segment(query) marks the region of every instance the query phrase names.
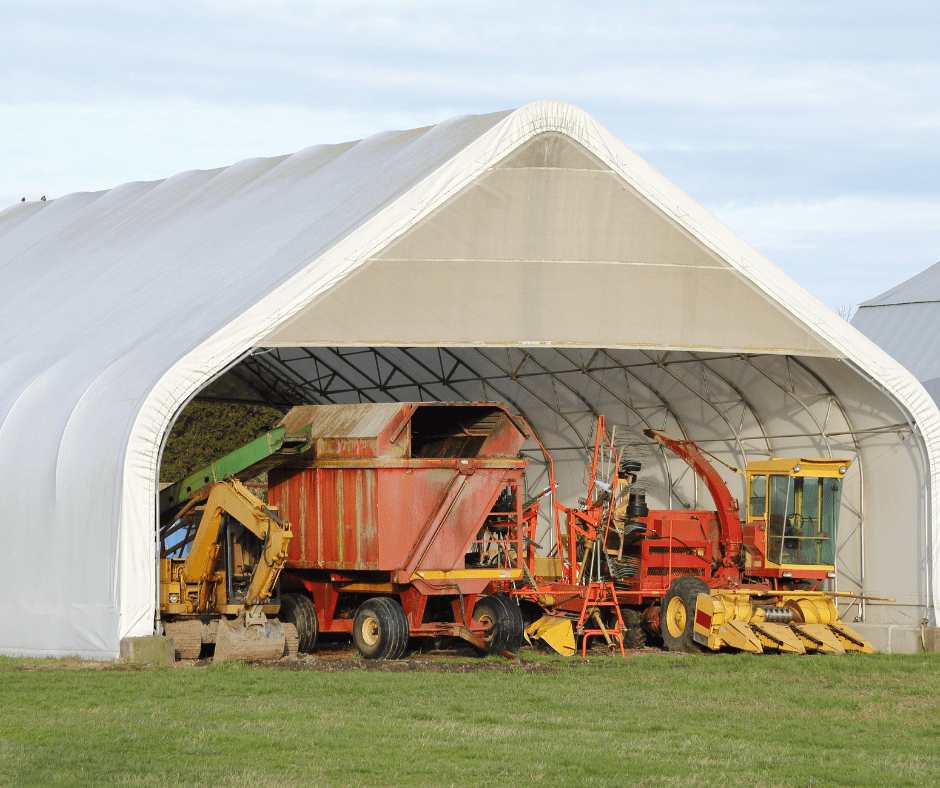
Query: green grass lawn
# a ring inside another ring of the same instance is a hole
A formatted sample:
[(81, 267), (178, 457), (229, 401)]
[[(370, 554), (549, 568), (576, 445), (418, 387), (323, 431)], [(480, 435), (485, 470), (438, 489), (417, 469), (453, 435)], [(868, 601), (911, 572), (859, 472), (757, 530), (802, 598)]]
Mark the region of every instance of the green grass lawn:
[[(630, 658), (556, 659), (533, 657), (504, 671), (457, 672), (293, 671), (231, 664), (201, 668), (128, 670), (116, 666), (64, 668), (56, 661), (0, 659), (0, 785), (40, 785), (469, 786), (940, 786), (940, 655), (801, 657), (726, 655), (678, 656), (652, 653)], [(527, 669), (534, 659), (541, 671)]]

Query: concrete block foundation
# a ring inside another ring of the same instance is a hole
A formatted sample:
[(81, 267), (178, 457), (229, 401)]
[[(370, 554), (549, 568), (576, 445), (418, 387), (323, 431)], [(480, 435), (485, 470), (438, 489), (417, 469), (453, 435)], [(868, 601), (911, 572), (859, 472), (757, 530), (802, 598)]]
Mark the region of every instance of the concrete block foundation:
[(173, 639), (165, 636), (153, 636), (149, 637), (135, 637), (122, 639), (120, 643), (120, 659), (140, 664), (152, 664), (167, 667), (173, 667), (175, 663), (175, 652)]
[(879, 652), (893, 654), (910, 654), (926, 652), (934, 653), (940, 651), (940, 631), (937, 627), (885, 624), (867, 624), (851, 622), (849, 626), (871, 642), (874, 648)]

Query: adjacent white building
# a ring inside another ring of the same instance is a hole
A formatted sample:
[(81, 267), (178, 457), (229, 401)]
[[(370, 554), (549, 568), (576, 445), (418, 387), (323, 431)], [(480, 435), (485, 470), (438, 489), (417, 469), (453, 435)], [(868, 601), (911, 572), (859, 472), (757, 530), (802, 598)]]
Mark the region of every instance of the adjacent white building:
[(936, 401), (940, 401), (940, 263), (936, 263), (918, 274), (883, 293), (861, 304), (852, 319), (852, 325), (901, 362), (922, 384)]

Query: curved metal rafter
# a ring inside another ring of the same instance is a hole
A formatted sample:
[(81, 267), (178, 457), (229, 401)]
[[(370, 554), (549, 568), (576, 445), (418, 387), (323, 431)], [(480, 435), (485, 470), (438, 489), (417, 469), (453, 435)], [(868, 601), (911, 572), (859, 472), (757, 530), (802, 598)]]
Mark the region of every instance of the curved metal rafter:
[[(598, 378), (591, 364), (598, 354), (602, 353), (613, 361), (616, 361), (608, 349), (597, 349), (586, 365), (578, 365), (576, 360), (572, 359), (562, 348), (554, 349), (575, 366), (576, 370), (585, 375), (601, 388), (620, 402), (626, 408), (633, 413), (649, 428), (657, 428), (654, 424), (634, 406), (623, 398), (602, 380)], [(658, 390), (646, 381), (633, 374), (632, 378), (655, 396), (660, 403), (659, 407), (666, 411), (673, 419), (682, 432), (684, 439), (688, 437), (682, 421)], [(672, 479), (672, 471), (667, 461), (662, 463), (666, 478), (666, 484), (665, 488), (668, 493), (670, 506), (674, 489), (674, 485), (678, 480)], [(621, 367), (629, 387), (629, 381), (631, 374), (625, 367)]]
[[(519, 375), (523, 365), (532, 358), (528, 350), (523, 350), (524, 358), (514, 371), (506, 368), (502, 364), (491, 357), (479, 347), (474, 349), (491, 364), (500, 370), (524, 390), (548, 407), (568, 424), (572, 431), (581, 441), (582, 446), (586, 452), (591, 452), (590, 436), (584, 436), (565, 411), (548, 401)], [(590, 413), (596, 420), (597, 412), (579, 393), (567, 384), (563, 384), (575, 397), (583, 402), (586, 408), (585, 413)], [(558, 379), (543, 365), (537, 362), (535, 363), (544, 370), (539, 376), (544, 376), (547, 372), (553, 380)]]

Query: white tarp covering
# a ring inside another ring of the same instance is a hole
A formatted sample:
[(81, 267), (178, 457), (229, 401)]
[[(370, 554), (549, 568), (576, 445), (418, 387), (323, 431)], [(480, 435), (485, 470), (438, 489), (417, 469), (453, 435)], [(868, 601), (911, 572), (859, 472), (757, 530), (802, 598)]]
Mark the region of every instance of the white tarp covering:
[[(150, 634), (153, 629), (155, 492), (161, 440), (178, 409), (208, 381), (254, 347), (295, 343), (309, 328), (310, 304), (377, 260), (409, 232), (474, 185), (510, 190), (521, 175), (487, 175), (533, 138), (549, 132), (572, 139), (643, 202), (701, 249), (697, 271), (728, 277), (766, 306), (715, 347), (753, 348), (748, 338), (763, 313), (788, 337), (774, 349), (762, 338), (757, 346), (769, 352), (799, 353), (850, 371), (842, 373), (874, 395), (857, 397), (860, 411), (879, 398), (908, 416), (923, 455), (921, 489), (935, 490), (940, 459), (940, 414), (921, 386), (897, 363), (815, 300), (585, 114), (561, 102), (540, 102), (509, 113), (457, 118), (427, 129), (380, 134), (358, 143), (310, 148), (288, 157), (249, 160), (221, 170), (183, 173), (161, 182), (127, 184), (104, 193), (70, 195), (47, 203), (25, 203), (0, 212), (0, 494), (4, 503), (0, 560), (0, 652), (16, 654), (75, 654), (103, 658), (115, 656), (123, 636)], [(719, 306), (720, 319), (701, 317), (702, 333), (693, 321), (678, 332), (663, 320), (664, 346), (702, 348), (697, 337), (726, 331), (728, 310)], [(417, 321), (390, 343), (458, 342)], [(938, 541), (928, 535), (924, 566), (936, 606)], [(647, 271), (647, 263), (671, 270), (669, 261), (591, 259), (571, 263), (631, 263), (631, 271)], [(935, 495), (916, 513), (923, 531), (939, 521)], [(611, 336), (604, 346), (631, 345), (626, 337)], [(535, 341), (565, 344), (565, 332)], [(511, 345), (515, 338), (504, 334), (490, 343)], [(655, 330), (638, 344), (657, 346)], [(523, 259), (519, 276), (533, 273)], [(401, 246), (390, 264), (401, 265)], [(616, 215), (600, 226), (616, 228)], [(869, 526), (895, 526), (884, 518)], [(549, 221), (534, 211), (531, 222)]]

